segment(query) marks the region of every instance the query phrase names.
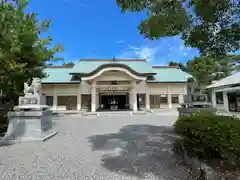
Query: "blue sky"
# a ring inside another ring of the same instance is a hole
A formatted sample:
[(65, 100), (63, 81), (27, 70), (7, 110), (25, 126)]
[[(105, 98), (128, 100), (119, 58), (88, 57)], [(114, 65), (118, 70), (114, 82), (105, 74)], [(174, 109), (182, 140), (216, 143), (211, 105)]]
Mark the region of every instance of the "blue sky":
[(47, 19), (52, 21), (48, 34), (52, 36), (54, 44), (60, 42), (64, 47), (64, 52), (59, 54), (59, 56), (64, 58), (66, 62), (75, 62), (82, 58), (95, 58), (100, 59), (109, 58), (146, 58), (151, 63), (155, 65), (167, 65), (169, 61), (184, 62), (193, 59), (194, 56), (198, 56), (198, 50), (187, 47), (184, 46), (183, 42), (179, 36), (164, 38), (159, 39), (161, 40), (152, 41), (145, 39), (139, 33), (137, 27), (140, 21), (140, 20), (144, 18), (144, 13), (131, 13), (121, 14), (120, 10), (117, 6), (115, 0), (105, 0), (103, 1), (97, 0), (30, 0), (27, 10), (29, 12), (38, 12), (38, 20)]

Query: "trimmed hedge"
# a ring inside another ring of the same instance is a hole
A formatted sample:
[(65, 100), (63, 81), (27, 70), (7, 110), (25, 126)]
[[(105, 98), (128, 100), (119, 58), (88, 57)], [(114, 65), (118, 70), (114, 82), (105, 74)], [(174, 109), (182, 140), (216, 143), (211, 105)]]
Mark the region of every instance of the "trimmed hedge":
[(240, 156), (240, 119), (237, 117), (224, 116), (216, 115), (212, 113), (208, 112), (198, 112), (200, 113), (195, 113), (191, 115), (178, 118), (174, 126), (175, 132), (179, 134), (183, 137), (183, 142), (184, 146), (190, 155), (200, 158), (207, 159), (213, 159), (218, 158), (232, 161), (239, 160)]

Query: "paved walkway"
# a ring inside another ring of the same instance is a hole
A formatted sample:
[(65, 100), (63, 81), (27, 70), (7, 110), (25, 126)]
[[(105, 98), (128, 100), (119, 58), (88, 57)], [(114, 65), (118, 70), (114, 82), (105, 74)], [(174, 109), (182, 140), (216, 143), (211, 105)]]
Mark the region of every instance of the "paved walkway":
[(0, 147), (0, 180), (7, 180), (78, 180), (116, 180), (120, 179), (129, 180), (140, 179), (177, 180), (190, 179), (189, 174), (185, 171), (183, 167), (176, 165), (176, 158), (173, 154), (171, 147), (174, 139), (171, 126), (176, 119), (176, 115), (157, 115), (153, 113), (152, 115), (120, 116), (96, 116), (91, 118), (78, 116), (71, 116), (67, 115), (54, 118), (54, 129), (60, 133), (53, 138), (43, 143), (26, 143)]

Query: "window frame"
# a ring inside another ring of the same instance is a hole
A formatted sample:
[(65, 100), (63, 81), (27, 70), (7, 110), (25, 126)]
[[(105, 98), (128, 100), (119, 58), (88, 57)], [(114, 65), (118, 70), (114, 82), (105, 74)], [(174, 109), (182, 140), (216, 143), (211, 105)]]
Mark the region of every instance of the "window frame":
[(216, 100), (216, 104), (224, 104), (223, 99), (223, 92), (215, 92)]
[[(168, 94), (160, 94), (160, 104), (168, 104)], [(164, 101), (161, 100), (164, 99)]]
[[(171, 103), (174, 104), (179, 104), (179, 94), (171, 94)], [(177, 98), (177, 102), (174, 102), (173, 98)]]

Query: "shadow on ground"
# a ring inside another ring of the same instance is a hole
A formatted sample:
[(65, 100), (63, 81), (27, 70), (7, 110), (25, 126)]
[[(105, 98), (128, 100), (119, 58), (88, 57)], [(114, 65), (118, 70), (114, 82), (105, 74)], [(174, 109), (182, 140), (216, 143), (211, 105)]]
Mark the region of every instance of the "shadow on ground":
[(94, 151), (103, 151), (108, 153), (101, 157), (102, 162), (102, 166), (106, 168), (111, 171), (121, 173), (127, 174), (132, 176), (136, 176), (141, 178), (145, 178), (150, 174), (160, 178), (171, 179), (183, 179), (187, 178), (188, 174), (183, 168), (177, 166), (177, 161), (178, 157), (174, 154), (172, 150), (174, 141), (179, 139), (179, 137), (174, 135), (172, 127), (159, 126), (141, 125), (128, 125), (130, 126), (125, 126), (117, 133), (106, 134), (102, 135), (98, 135), (89, 137), (89, 141), (91, 142), (93, 152)]

